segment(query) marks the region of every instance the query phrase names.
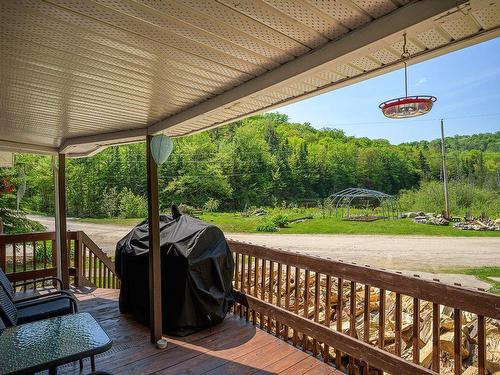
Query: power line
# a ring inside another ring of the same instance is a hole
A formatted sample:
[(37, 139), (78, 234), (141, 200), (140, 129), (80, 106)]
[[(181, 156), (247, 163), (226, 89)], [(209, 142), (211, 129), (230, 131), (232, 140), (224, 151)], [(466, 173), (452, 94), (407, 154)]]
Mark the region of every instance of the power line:
[[(500, 116), (500, 113), (491, 113), (489, 114), (474, 114), (462, 116), (457, 116), (447, 117), (445, 116), (438, 118), (410, 119), (405, 119), (404, 121), (405, 123), (410, 122), (427, 122), (440, 121), (441, 119), (447, 120), (462, 119), (482, 117), (495, 117)], [(362, 122), (340, 123), (336, 123), (326, 128), (330, 129), (334, 129), (335, 126), (350, 126), (359, 125), (382, 124), (387, 124), (394, 123), (394, 121), (390, 122), (390, 120), (384, 121), (376, 121)]]

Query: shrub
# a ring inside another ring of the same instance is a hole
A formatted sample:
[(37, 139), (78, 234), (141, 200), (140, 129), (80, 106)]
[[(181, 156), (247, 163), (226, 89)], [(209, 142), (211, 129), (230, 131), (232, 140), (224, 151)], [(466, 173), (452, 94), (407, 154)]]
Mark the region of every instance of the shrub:
[(205, 211), (212, 212), (217, 211), (220, 206), (220, 201), (216, 199), (212, 198), (208, 198), (210, 199), (205, 203), (203, 207)]
[(107, 217), (115, 217), (119, 216), (120, 212), (120, 195), (115, 187), (113, 187), (105, 190), (103, 196), (102, 206), (102, 210), (103, 214)]
[(181, 213), (186, 215), (193, 216), (195, 212), (195, 208), (186, 204), (181, 203), (178, 207)]
[(257, 226), (256, 230), (260, 232), (274, 232), (278, 231), (278, 229), (275, 223), (269, 220), (264, 221), (264, 222)]
[(148, 210), (147, 201), (145, 197), (139, 195), (135, 195), (133, 192), (126, 188), (124, 188), (119, 195), (119, 213), (121, 217), (125, 218), (129, 218), (146, 217), (148, 214)]
[[(469, 210), (473, 216), (478, 216), (483, 212), (487, 213), (490, 217), (500, 217), (500, 201), (498, 192), (475, 186), (468, 183), (453, 181), (449, 183), (449, 198), (451, 214), (455, 216), (462, 216)], [(441, 213), (444, 208), (444, 200), (443, 183), (436, 181), (423, 182), (419, 189), (402, 191), (399, 198), (399, 205), (403, 211), (420, 211)]]
[(287, 215), (283, 214), (276, 214), (269, 218), (269, 221), (279, 228), (283, 228), (286, 227), (289, 222), (289, 218)]

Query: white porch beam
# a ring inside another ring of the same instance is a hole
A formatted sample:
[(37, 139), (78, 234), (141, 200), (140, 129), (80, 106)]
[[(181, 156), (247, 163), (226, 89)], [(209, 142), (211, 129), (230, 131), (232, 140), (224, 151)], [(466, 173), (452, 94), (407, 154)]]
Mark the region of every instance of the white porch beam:
[[(136, 128), (122, 131), (85, 136), (65, 139), (62, 143), (59, 152), (66, 154), (68, 153), (75, 157), (82, 156), (90, 156), (98, 152), (103, 148), (115, 144), (123, 144), (144, 141), (147, 134), (147, 128)], [(86, 145), (88, 150), (83, 152), (79, 151), (79, 146), (85, 148)]]
[(58, 148), (54, 147), (46, 146), (31, 144), (17, 142), (4, 140), (0, 140), (0, 151), (8, 151), (17, 153), (21, 153), (23, 152), (35, 154), (54, 155), (58, 154)]

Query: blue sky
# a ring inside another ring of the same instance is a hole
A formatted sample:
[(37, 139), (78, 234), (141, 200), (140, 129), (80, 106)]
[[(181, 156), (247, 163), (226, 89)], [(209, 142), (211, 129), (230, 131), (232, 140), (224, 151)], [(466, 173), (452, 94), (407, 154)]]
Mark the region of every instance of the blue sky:
[(342, 129), (349, 135), (373, 138), (384, 138), (395, 144), (408, 141), (439, 138), (439, 118), (445, 118), (445, 132), (447, 136), (500, 131), (500, 37), (480, 44), (413, 65), (408, 68), (409, 82), (408, 95), (435, 95), (438, 99), (431, 112), (415, 119), (397, 120), (385, 119), (378, 107), (380, 102), (397, 97), (404, 96), (404, 74), (402, 69), (296, 103), (279, 108), (278, 112), (287, 114), (292, 122), (308, 122), (317, 128), (328, 127)]

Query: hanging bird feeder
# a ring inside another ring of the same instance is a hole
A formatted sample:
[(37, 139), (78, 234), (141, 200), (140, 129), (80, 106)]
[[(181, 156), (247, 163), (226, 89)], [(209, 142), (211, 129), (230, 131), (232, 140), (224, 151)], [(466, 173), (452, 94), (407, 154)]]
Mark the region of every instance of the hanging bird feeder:
[(407, 64), (406, 60), (410, 55), (406, 47), (407, 42), (406, 39), (406, 33), (404, 36), (403, 52), (401, 56), (404, 64), (405, 82), (405, 96), (398, 98), (389, 100), (382, 103), (379, 106), (385, 116), (389, 118), (396, 119), (408, 118), (420, 116), (430, 112), (434, 103), (437, 99), (436, 97), (427, 95), (408, 96), (407, 69)]

